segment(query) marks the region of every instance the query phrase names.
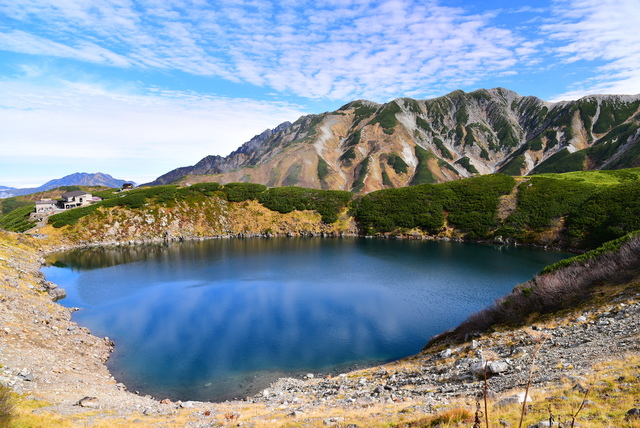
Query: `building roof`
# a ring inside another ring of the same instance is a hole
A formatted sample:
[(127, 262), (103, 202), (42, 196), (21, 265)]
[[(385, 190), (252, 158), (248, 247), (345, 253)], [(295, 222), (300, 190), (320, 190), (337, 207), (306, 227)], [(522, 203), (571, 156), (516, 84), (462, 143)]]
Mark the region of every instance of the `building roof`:
[(74, 191), (63, 193), (62, 196), (66, 198), (73, 197), (81, 196), (86, 195), (91, 195), (90, 193), (85, 191), (79, 190), (75, 191)]
[(50, 200), (40, 200), (36, 201), (36, 205), (52, 204), (56, 204), (58, 202), (53, 200), (48, 199)]

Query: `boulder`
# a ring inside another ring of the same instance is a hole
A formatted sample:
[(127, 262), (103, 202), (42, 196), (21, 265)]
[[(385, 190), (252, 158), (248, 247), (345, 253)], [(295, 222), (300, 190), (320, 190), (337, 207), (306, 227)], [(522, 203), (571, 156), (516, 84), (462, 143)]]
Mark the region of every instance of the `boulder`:
[(505, 362), (501, 360), (497, 360), (499, 361), (492, 361), (487, 364), (488, 370), (489, 373), (493, 374), (497, 374), (502, 373), (508, 371), (509, 367), (509, 365)]
[(65, 290), (61, 288), (56, 288), (54, 289), (49, 291), (48, 293), (51, 299), (55, 302), (62, 299), (66, 298), (67, 295)]
[(27, 368), (23, 368), (18, 374), (18, 377), (26, 381), (33, 381), (34, 379), (33, 373), (28, 369)]
[(81, 407), (94, 408), (98, 408), (99, 406), (99, 401), (97, 397), (88, 397), (88, 396), (79, 400), (76, 404), (77, 405)]
[[(524, 391), (520, 393), (506, 397), (497, 402), (494, 406), (497, 407), (502, 407), (507, 406), (513, 404), (522, 404), (524, 401), (525, 395)], [(527, 395), (527, 402), (528, 402), (532, 401), (531, 397)]]

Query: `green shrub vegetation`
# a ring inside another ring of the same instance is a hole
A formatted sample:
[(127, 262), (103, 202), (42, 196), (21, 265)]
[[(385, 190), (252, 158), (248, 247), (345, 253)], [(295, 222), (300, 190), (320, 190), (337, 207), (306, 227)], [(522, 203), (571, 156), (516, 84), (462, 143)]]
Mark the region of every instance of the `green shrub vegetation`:
[(554, 272), (566, 267), (579, 263), (585, 262), (606, 253), (613, 253), (618, 251), (622, 245), (628, 242), (632, 239), (640, 236), (640, 231), (635, 231), (627, 234), (619, 238), (609, 241), (594, 249), (579, 255), (561, 260), (544, 268), (540, 274), (545, 274)]
[(7, 214), (16, 209), (26, 206), (33, 206), (33, 202), (17, 198), (18, 197), (10, 197), (0, 201), (2, 207), (1, 212), (2, 215)]
[(450, 197), (443, 202), (443, 206), (449, 213), (449, 222), (471, 239), (481, 239), (490, 236), (492, 231), (499, 226), (496, 214), (500, 196), (510, 193), (516, 183), (513, 177), (502, 174), (492, 174), (472, 178), (443, 183), (443, 187), (451, 190)]
[(354, 131), (345, 141), (344, 145), (347, 147), (351, 147), (356, 145), (360, 142), (361, 136), (361, 129), (357, 129), (359, 130)]
[(525, 241), (532, 238), (537, 233), (551, 226), (554, 220), (564, 217), (579, 209), (582, 203), (597, 191), (597, 187), (592, 184), (576, 181), (542, 177), (534, 177), (519, 186), (517, 210), (506, 219), (503, 226), (497, 233), (506, 236), (514, 237)]
[(497, 228), (496, 211), (500, 196), (510, 192), (515, 184), (514, 178), (500, 174), (496, 174), (439, 184), (425, 184), (395, 189), (385, 189), (368, 194), (353, 202), (353, 213), (363, 232), (369, 234), (393, 232), (407, 229), (418, 228), (430, 233), (438, 232), (444, 226), (445, 212), (449, 214), (449, 222), (472, 239), (479, 239), (489, 236), (492, 229)]
[(327, 163), (324, 159), (320, 158), (318, 158), (318, 163), (317, 168), (318, 178), (322, 181), (324, 180), (329, 173), (329, 168)]
[(522, 169), (525, 165), (525, 156), (522, 154), (515, 157), (507, 163), (505, 167), (501, 168), (501, 172), (508, 175), (515, 176), (520, 176), (522, 173)]
[(466, 169), (467, 171), (471, 173), (476, 174), (479, 172), (471, 162), (469, 158), (465, 156), (456, 161), (455, 163), (460, 165)]
[(530, 174), (549, 173), (561, 173), (575, 171), (581, 171), (585, 169), (586, 153), (583, 149), (577, 152), (571, 153), (566, 148), (556, 153), (541, 163), (532, 170)]
[(35, 204), (29, 203), (28, 205), (24, 205), (14, 209), (6, 214), (0, 215), (0, 228), (8, 231), (19, 232), (23, 232), (32, 228), (37, 224), (28, 220), (30, 213), (34, 212)]
[(388, 186), (393, 186), (393, 183), (390, 178), (386, 171), (384, 171), (383, 169), (382, 174), (383, 185)]
[(420, 128), (430, 133), (434, 133), (428, 121), (419, 116), (416, 116), (416, 125)]
[(378, 124), (383, 128), (383, 132), (390, 135), (393, 134), (395, 127), (398, 122), (396, 116), (396, 114), (402, 111), (396, 102), (392, 102), (385, 105), (369, 123), (369, 125), (373, 125)]
[(640, 105), (640, 101), (636, 101), (632, 103), (628, 103), (624, 105), (610, 101), (606, 102), (603, 102), (600, 107), (600, 114), (597, 121), (593, 127), (593, 132), (601, 134), (609, 131), (613, 128), (619, 125), (626, 120), (637, 111)]
[(507, 119), (501, 116), (493, 125), (495, 130), (496, 130), (500, 146), (503, 147), (514, 147), (518, 146), (519, 142), (515, 132)]
[(248, 200), (257, 200), (260, 194), (267, 190), (267, 187), (261, 184), (253, 183), (229, 183), (223, 186), (222, 191), (226, 196), (227, 200), (231, 202), (240, 202)]
[(367, 106), (362, 104), (358, 104), (358, 105), (355, 109), (354, 113), (355, 115), (354, 119), (354, 123), (357, 123), (369, 117), (376, 112), (377, 108), (373, 106)]
[(334, 223), (338, 218), (339, 214), (346, 206), (352, 197), (351, 192), (330, 190), (318, 190), (296, 187), (279, 187), (269, 189), (259, 195), (258, 199), (261, 204), (270, 209), (282, 213), (287, 213), (296, 210), (316, 210), (322, 217), (322, 221), (326, 223)]
[(388, 155), (388, 159), (387, 161), (388, 165), (392, 167), (397, 174), (406, 174), (408, 171), (408, 166), (404, 160), (397, 154), (393, 153), (393, 154)]
[(360, 164), (356, 169), (356, 173), (357, 177), (354, 182), (352, 189), (355, 193), (361, 191), (364, 186), (364, 181), (366, 177), (370, 160), (370, 157), (366, 157)]
[(356, 156), (355, 151), (353, 147), (351, 147), (337, 159), (340, 160), (338, 161), (345, 163), (350, 163)]
[(436, 156), (421, 147), (417, 145), (414, 147), (416, 156), (418, 159), (418, 164), (413, 178), (411, 182), (411, 185), (425, 184), (438, 182), (436, 178), (431, 171), (428, 166), (428, 160), (432, 158), (436, 158)]
[(433, 142), (441, 153), (444, 158), (451, 160), (454, 158), (450, 151), (447, 149), (442, 140), (434, 136), (433, 141)]
[(353, 202), (352, 207), (352, 213), (364, 233), (370, 235), (397, 231), (399, 229), (419, 228), (430, 233), (436, 233), (444, 225), (444, 211), (441, 200), (444, 189), (438, 185), (425, 184), (417, 186), (401, 188), (393, 188), (372, 192)]
[(640, 229), (640, 183), (634, 181), (601, 188), (569, 215), (567, 219), (568, 234), (574, 245), (585, 248), (594, 248), (606, 242), (623, 236), (630, 232)]

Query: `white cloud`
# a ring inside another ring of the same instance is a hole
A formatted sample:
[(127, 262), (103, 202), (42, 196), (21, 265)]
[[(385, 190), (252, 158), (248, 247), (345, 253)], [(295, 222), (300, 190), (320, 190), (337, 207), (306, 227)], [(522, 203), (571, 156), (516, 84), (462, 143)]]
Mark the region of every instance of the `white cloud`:
[[(3, 124), (2, 145), (3, 163), (22, 164), (24, 169), (33, 168), (31, 175), (42, 175), (38, 170), (44, 164), (66, 166), (68, 173), (87, 170), (127, 175), (133, 173), (139, 176), (154, 177), (179, 166), (192, 165), (208, 154), (226, 155), (257, 134), (286, 120), (294, 121), (303, 113), (295, 106), (284, 103), (270, 103), (244, 99), (232, 99), (185, 92), (161, 90), (132, 92), (131, 88), (113, 89), (90, 83), (76, 83), (59, 80), (55, 86), (45, 86), (15, 81), (0, 81), (0, 116)], [(8, 171), (9, 166), (2, 166), (5, 176), (17, 175)]]
[[(12, 19), (12, 25), (20, 29), (4, 33), (1, 49), (34, 54), (57, 56), (124, 67), (132, 66), (163, 70), (175, 70), (271, 87), (281, 92), (310, 98), (367, 97), (377, 100), (403, 95), (404, 91), (440, 84), (444, 76), (451, 86), (460, 81), (477, 81), (536, 54), (536, 44), (523, 45), (524, 39), (505, 29), (492, 25), (493, 15), (469, 15), (460, 9), (440, 6), (437, 2), (416, 3), (404, 0), (369, 1), (227, 2), (212, 7), (203, 1), (131, 0), (25, 0), (20, 2), (0, 0), (0, 12)], [(429, 64), (429, 73), (425, 75), (420, 70), (424, 64)]]
[(558, 0), (553, 4), (556, 17), (555, 22), (545, 25), (541, 28), (560, 45), (556, 49), (557, 56), (566, 63), (574, 63), (580, 61), (604, 61), (604, 65), (598, 66), (594, 77), (575, 83), (574, 89), (558, 96), (557, 99), (573, 99), (593, 93), (610, 93), (633, 94), (640, 93), (640, 32), (636, 31), (640, 20), (640, 3), (636, 0)]

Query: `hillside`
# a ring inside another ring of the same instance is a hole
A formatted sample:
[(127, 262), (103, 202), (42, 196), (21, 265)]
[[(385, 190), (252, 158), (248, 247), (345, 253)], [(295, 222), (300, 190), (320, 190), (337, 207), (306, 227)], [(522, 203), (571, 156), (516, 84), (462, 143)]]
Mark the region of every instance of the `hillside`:
[(76, 173), (65, 176), (59, 179), (54, 179), (47, 182), (41, 186), (34, 188), (9, 188), (0, 186), (0, 198), (8, 198), (17, 196), (34, 194), (65, 186), (85, 186), (102, 187), (119, 188), (127, 181), (115, 178), (108, 174), (100, 173), (86, 173)]
[(213, 182), (255, 182), (271, 187), (288, 186), (341, 190), (365, 193), (386, 188), (396, 188), (425, 183), (440, 183), (473, 176), (501, 172), (515, 176), (541, 173), (640, 167), (640, 96), (595, 95), (569, 102), (549, 103), (533, 97), (524, 97), (502, 88), (470, 92), (456, 91), (442, 97), (428, 100), (398, 99), (384, 105), (362, 100), (352, 102), (333, 112), (302, 117), (293, 123), (286, 122), (253, 138), (227, 157), (207, 156), (194, 166), (178, 168), (163, 175), (150, 184)]
[[(230, 236), (269, 236), (348, 235), (395, 236), (416, 239), (454, 239), (512, 244), (527, 244), (577, 250), (588, 250), (640, 228), (640, 168), (623, 170), (579, 172), (543, 175), (516, 179), (504, 174), (493, 174), (437, 184), (424, 184), (398, 189), (383, 189), (359, 197), (345, 191), (307, 189), (296, 187), (268, 188), (264, 185), (247, 183), (203, 183), (181, 188), (174, 185), (139, 188), (124, 193), (102, 192), (103, 202), (52, 216), (46, 229), (39, 230), (46, 234), (63, 235), (65, 240), (78, 243), (99, 242), (138, 242)], [(18, 221), (10, 214), (0, 217), (0, 225), (8, 218)]]

